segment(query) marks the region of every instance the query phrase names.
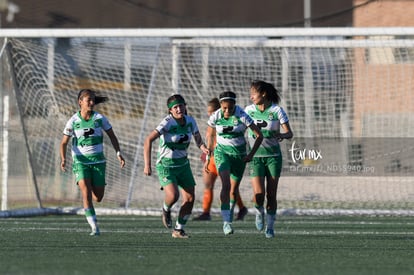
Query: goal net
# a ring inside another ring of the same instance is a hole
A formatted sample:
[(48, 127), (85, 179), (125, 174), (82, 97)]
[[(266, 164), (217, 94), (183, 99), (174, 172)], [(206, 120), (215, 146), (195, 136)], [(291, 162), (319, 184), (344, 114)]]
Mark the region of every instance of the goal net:
[[(2, 179), (1, 193), (2, 207), (9, 214), (18, 209), (27, 209), (23, 213), (81, 207), (80, 194), (69, 165), (68, 172), (62, 173), (59, 168), (59, 146), (65, 122), (78, 110), (76, 99), (79, 89), (90, 88), (108, 97), (109, 101), (97, 106), (96, 110), (108, 117), (120, 142), (127, 164), (122, 170), (108, 138), (104, 139), (107, 162), (105, 199), (96, 207), (125, 212), (159, 210), (164, 197), (156, 176), (143, 176), (143, 141), (167, 113), (166, 100), (172, 93), (180, 93), (186, 98), (189, 115), (194, 116), (203, 135), (206, 129), (206, 105), (209, 100), (225, 90), (237, 93), (237, 104), (244, 107), (250, 104), (249, 87), (252, 80), (261, 79), (272, 83), (281, 91), (282, 99), (281, 105), (287, 112), (295, 138), (281, 142), (284, 161), (278, 192), (279, 210), (289, 213), (343, 213), (356, 213), (360, 211), (374, 211), (388, 213), (407, 213), (413, 207), (414, 195), (413, 175), (414, 143), (414, 28), (310, 29), (199, 29), (95, 30), (17, 30), (13, 32), (2, 31), (1, 69)], [(193, 143), (189, 149), (191, 166), (197, 183), (195, 211), (201, 208), (203, 190), (201, 152)], [(240, 186), (242, 199), (251, 208), (252, 192), (247, 171)], [(216, 183), (213, 207), (218, 208), (221, 182)], [(157, 146), (155, 141), (152, 155), (155, 161)]]

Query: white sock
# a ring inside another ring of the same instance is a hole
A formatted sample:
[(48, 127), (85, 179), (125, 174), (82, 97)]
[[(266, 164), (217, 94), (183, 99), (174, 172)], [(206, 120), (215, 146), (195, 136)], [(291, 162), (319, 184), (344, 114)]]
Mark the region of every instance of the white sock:
[(221, 214), (224, 222), (231, 222), (231, 211), (229, 210), (221, 210)]
[(267, 229), (272, 229), (273, 231), (274, 227), (274, 224), (276, 219), (276, 215), (266, 214), (266, 219)]

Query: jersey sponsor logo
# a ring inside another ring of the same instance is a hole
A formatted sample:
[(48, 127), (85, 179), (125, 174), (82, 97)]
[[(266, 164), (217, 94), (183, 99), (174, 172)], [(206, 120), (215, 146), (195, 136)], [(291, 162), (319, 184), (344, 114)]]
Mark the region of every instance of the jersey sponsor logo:
[(264, 128), (268, 125), (266, 121), (264, 120), (258, 120), (257, 119), (256, 124), (259, 128)]
[(86, 128), (85, 127), (83, 136), (86, 138), (87, 138), (95, 133), (94, 129), (92, 128)]
[(231, 133), (233, 131), (234, 127), (232, 126), (223, 126), (223, 133)]
[(189, 136), (186, 134), (181, 134), (179, 140), (178, 139), (177, 143), (184, 143), (184, 142), (189, 140)]

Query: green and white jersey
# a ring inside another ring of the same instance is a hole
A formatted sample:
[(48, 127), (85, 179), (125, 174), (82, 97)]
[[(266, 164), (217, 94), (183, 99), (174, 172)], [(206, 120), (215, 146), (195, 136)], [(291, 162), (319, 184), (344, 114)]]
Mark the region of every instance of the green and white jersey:
[[(288, 118), (285, 112), (281, 107), (276, 104), (272, 104), (266, 109), (263, 112), (259, 110), (255, 104), (251, 104), (245, 108), (246, 113), (248, 113), (252, 118), (257, 126), (260, 128), (263, 135), (263, 140), (260, 146), (255, 154), (255, 157), (265, 157), (276, 156), (280, 154), (280, 147), (277, 136), (279, 135), (280, 131), (280, 125), (289, 122)], [(252, 147), (255, 141), (255, 135), (250, 129), (248, 132), (248, 137), (249, 145)]]
[(82, 118), (79, 111), (70, 118), (66, 124), (63, 134), (72, 137), (72, 156), (74, 163), (93, 164), (106, 162), (103, 150), (103, 132), (112, 129), (111, 125), (106, 117), (96, 112), (92, 112), (91, 118), (87, 121)]
[(246, 141), (244, 135), (246, 130), (253, 122), (252, 118), (239, 106), (236, 104), (234, 114), (227, 119), (224, 118), (223, 113), (221, 109), (219, 109), (212, 114), (209, 118), (208, 123), (209, 126), (215, 128), (216, 132), (216, 142), (217, 140), (216, 150), (225, 154), (232, 155), (246, 155)]
[(175, 120), (171, 114), (168, 114), (155, 129), (160, 135), (159, 146), (157, 156), (157, 165), (161, 165), (165, 167), (177, 167), (182, 166), (188, 163), (187, 152), (189, 146), (193, 135), (199, 131), (197, 124), (193, 117), (186, 115), (184, 116), (185, 124), (181, 125)]

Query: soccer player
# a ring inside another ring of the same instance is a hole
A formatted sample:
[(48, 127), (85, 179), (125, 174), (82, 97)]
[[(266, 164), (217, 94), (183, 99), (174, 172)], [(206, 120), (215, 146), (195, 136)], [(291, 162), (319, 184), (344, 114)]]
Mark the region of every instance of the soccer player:
[[(211, 154), (208, 168), (210, 172), (208, 174), (203, 168), (203, 179), (205, 187), (204, 189), (202, 205), (203, 211), (199, 216), (194, 218), (194, 220), (201, 221), (207, 221), (211, 220), (210, 212), (213, 199), (214, 195), (214, 188), (215, 182), (218, 176), (218, 173), (216, 168), (214, 159), (214, 155)], [(240, 193), (236, 199), (237, 206), (239, 207), (239, 211), (237, 215), (236, 220), (243, 220), (248, 211), (249, 210), (245, 207), (240, 195)], [(215, 97), (208, 102), (207, 107), (207, 113), (209, 117), (212, 113), (220, 108), (220, 104), (219, 99)], [(201, 158), (204, 164), (206, 160), (206, 154), (202, 153)]]
[[(278, 105), (280, 101), (280, 96), (278, 91), (272, 84), (259, 80), (251, 82), (250, 93), (250, 98), (253, 103), (244, 109), (252, 118), (263, 134), (264, 139), (249, 165), (249, 169), (254, 196), (254, 201), (256, 212), (256, 217), (255, 222), (256, 228), (260, 231), (264, 230), (265, 217), (264, 204), (265, 196), (267, 200), (266, 209), (266, 227), (265, 234), (266, 238), (274, 238), (274, 224), (276, 219), (277, 203), (277, 189), (282, 167), (282, 156), (280, 148), (279, 141), (292, 138), (293, 134), (289, 124), (289, 120), (283, 108)], [(248, 131), (248, 139), (250, 146), (254, 146), (256, 135), (253, 131)], [(281, 127), (284, 133), (279, 132)]]
[(61, 141), (60, 148), (61, 163), (60, 166), (62, 171), (66, 171), (66, 151), (70, 138), (72, 138), (72, 153), (73, 163), (72, 168), (82, 195), (82, 200), (86, 218), (92, 230), (90, 234), (95, 236), (100, 235), (100, 231), (97, 222), (93, 201), (99, 202), (103, 199), (105, 188), (105, 178), (106, 160), (103, 151), (103, 133), (106, 132), (116, 152), (121, 168), (125, 167), (125, 161), (122, 155), (118, 141), (110, 123), (106, 117), (99, 113), (94, 111), (94, 106), (107, 100), (107, 98), (96, 95), (95, 91), (88, 89), (83, 89), (79, 93), (77, 98), (80, 110), (69, 119), (63, 131), (63, 137)]
[[(223, 220), (223, 231), (225, 235), (233, 234), (233, 229), (232, 225), (234, 208), (236, 199), (239, 194), (239, 185), (242, 179), (245, 168), (247, 162), (251, 161), (263, 138), (262, 134), (252, 119), (240, 106), (236, 105), (236, 95), (229, 91), (219, 94), (220, 108), (209, 117), (206, 138), (207, 146), (211, 152), (214, 148), (214, 156), (216, 165), (222, 184), (220, 195), (221, 205), (221, 212)], [(256, 140), (251, 150), (247, 152), (246, 140), (244, 134), (247, 128), (250, 128), (256, 136)], [(204, 167), (207, 173), (209, 170), (209, 159), (208, 157)]]
[(152, 143), (158, 138), (160, 138), (156, 165), (156, 168), (160, 183), (165, 195), (162, 210), (162, 222), (166, 228), (172, 228), (171, 213), (171, 208), (179, 200), (179, 189), (182, 197), (182, 203), (178, 214), (178, 218), (172, 233), (172, 238), (188, 238), (189, 236), (185, 233), (184, 228), (191, 214), (194, 204), (195, 182), (187, 155), (187, 151), (193, 136), (198, 147), (207, 155), (209, 152), (203, 141), (196, 123), (193, 117), (187, 115), (186, 103), (183, 97), (178, 94), (170, 96), (167, 100), (168, 114), (160, 123), (146, 138), (144, 144), (144, 174), (148, 176), (152, 174), (151, 159)]

